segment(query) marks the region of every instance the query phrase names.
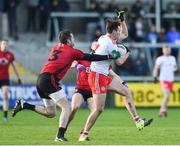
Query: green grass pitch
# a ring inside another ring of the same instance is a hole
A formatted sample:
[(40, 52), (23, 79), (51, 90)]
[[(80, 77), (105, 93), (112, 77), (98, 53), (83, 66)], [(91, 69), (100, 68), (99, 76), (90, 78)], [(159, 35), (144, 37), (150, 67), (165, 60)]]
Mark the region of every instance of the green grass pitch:
[[(87, 142), (78, 142), (79, 134), (85, 123), (85, 121), (88, 115), (88, 110), (80, 110), (77, 114), (74, 120), (71, 124), (66, 134), (69, 141), (67, 142), (54, 142), (56, 131), (58, 126), (59, 112), (58, 110), (57, 113), (56, 118), (50, 119), (41, 116), (35, 113), (28, 111), (23, 111), (17, 114), (15, 118), (10, 117), (9, 122), (6, 123), (2, 120), (0, 120), (0, 145), (57, 145), (79, 145), (83, 144), (88, 145), (180, 145), (180, 109), (169, 109), (169, 114), (167, 118), (160, 118), (157, 116), (158, 112), (158, 109), (138, 109), (138, 113), (143, 117), (150, 118), (154, 118), (153, 124), (146, 128), (145, 127), (142, 131), (138, 131), (135, 126), (134, 123), (126, 109), (106, 109), (97, 121), (95, 125), (90, 132), (90, 137), (91, 141)], [(2, 118), (2, 111), (0, 111), (0, 115)]]

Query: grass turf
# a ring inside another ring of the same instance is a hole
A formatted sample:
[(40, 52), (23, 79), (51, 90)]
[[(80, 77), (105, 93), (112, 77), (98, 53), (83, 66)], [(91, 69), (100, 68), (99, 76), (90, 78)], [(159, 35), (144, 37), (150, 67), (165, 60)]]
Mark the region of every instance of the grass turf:
[[(179, 140), (180, 132), (180, 113), (179, 109), (169, 109), (169, 114), (167, 118), (160, 118), (157, 116), (158, 112), (158, 109), (138, 109), (138, 113), (143, 117), (150, 118), (154, 118), (153, 124), (146, 128), (145, 127), (142, 131), (138, 131), (135, 126), (133, 121), (125, 109), (105, 109), (104, 113), (100, 117), (97, 121), (94, 127), (91, 129), (90, 136), (91, 141), (87, 142), (78, 142), (79, 134), (85, 123), (86, 119), (88, 115), (88, 110), (80, 110), (77, 114), (75, 118), (70, 125), (66, 135), (69, 141), (67, 142), (54, 142), (55, 135), (57, 130), (59, 115), (59, 111), (57, 111), (56, 118), (50, 119), (41, 116), (35, 113), (28, 111), (23, 111), (17, 114), (16, 118), (10, 118), (6, 124), (3, 120), (0, 120), (0, 145), (56, 145), (72, 145), (79, 145), (83, 144), (88, 145), (180, 145), (180, 138)], [(0, 111), (0, 115), (2, 118), (2, 111)]]

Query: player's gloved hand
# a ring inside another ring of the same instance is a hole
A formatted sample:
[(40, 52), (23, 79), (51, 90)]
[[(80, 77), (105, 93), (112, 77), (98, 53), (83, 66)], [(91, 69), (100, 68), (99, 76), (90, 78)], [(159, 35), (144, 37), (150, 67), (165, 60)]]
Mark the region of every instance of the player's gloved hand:
[(117, 14), (117, 18), (121, 20), (122, 23), (125, 19), (124, 13), (126, 12), (118, 10), (116, 13)]
[(154, 83), (157, 83), (158, 82), (158, 78), (156, 77), (154, 77)]
[(90, 54), (94, 54), (95, 52), (95, 50), (91, 50)]
[(80, 64), (78, 64), (76, 68), (77, 68), (78, 71), (81, 71), (86, 69), (86, 67), (84, 65)]
[(18, 78), (18, 84), (21, 85), (22, 85), (22, 82), (20, 78)]
[(108, 58), (109, 56), (109, 59), (116, 59), (120, 57), (120, 55), (119, 51), (114, 50), (110, 53), (112, 54), (109, 54)]

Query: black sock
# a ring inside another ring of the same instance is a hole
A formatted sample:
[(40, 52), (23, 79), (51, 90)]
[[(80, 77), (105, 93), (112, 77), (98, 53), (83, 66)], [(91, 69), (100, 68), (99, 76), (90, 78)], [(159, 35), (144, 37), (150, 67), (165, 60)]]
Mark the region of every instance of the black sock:
[(4, 117), (7, 118), (8, 116), (8, 111), (4, 111)]
[(60, 127), (58, 131), (57, 137), (60, 138), (60, 137), (64, 137), (64, 134), (66, 130), (66, 128)]
[(23, 109), (26, 109), (34, 111), (35, 109), (35, 105), (30, 104), (25, 102), (23, 105)]

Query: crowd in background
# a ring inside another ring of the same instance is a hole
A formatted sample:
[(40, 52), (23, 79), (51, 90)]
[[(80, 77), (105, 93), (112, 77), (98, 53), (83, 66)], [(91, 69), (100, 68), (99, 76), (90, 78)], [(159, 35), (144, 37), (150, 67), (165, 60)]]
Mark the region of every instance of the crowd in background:
[[(107, 1), (90, 0), (89, 6), (85, 6), (78, 11), (91, 12), (97, 12), (102, 15), (106, 12), (113, 12), (120, 8), (126, 12), (126, 20), (128, 27), (129, 33), (128, 42), (148, 42), (152, 43), (163, 42), (179, 44), (180, 42), (180, 34), (178, 26), (180, 26), (180, 19), (163, 19), (163, 17), (161, 21), (162, 23), (160, 32), (156, 32), (155, 18), (146, 18), (143, 16), (147, 13), (155, 13), (155, 4), (149, 5), (145, 10), (145, 5), (139, 0), (137, 0), (134, 4), (123, 7), (119, 5), (117, 0)], [(26, 32), (37, 33), (42, 32), (47, 33), (48, 25), (48, 20), (50, 20), (50, 32), (48, 37), (49, 41), (53, 41), (55, 37), (55, 29), (52, 18), (50, 18), (50, 12), (67, 12), (71, 11), (71, 5), (68, 0), (27, 0), (26, 4), (27, 14), (27, 21)], [(143, 50), (139, 53), (137, 48), (133, 50), (133, 54), (129, 60), (119, 69), (121, 75), (129, 75), (133, 74), (142, 75), (146, 75), (148, 72), (145, 53)], [(17, 12), (17, 8), (22, 1), (18, 0), (0, 0), (0, 11), (8, 14), (9, 30), (9, 36), (17, 40), (19, 39), (18, 34)], [(104, 25), (101, 18), (86, 18), (86, 26), (87, 41), (92, 41), (97, 40), (100, 35), (104, 33)], [(166, 10), (161, 10), (163, 15), (165, 13), (175, 14), (179, 13), (180, 7), (180, 3), (169, 2)], [(149, 48), (151, 54), (153, 58), (160, 54), (160, 49), (153, 48)], [(64, 18), (59, 16), (56, 20), (58, 25), (60, 29), (59, 30), (63, 29), (63, 24)], [(172, 48), (172, 53), (177, 59), (178, 48)], [(133, 67), (131, 62), (136, 63)], [(134, 72), (131, 71), (134, 70)]]

